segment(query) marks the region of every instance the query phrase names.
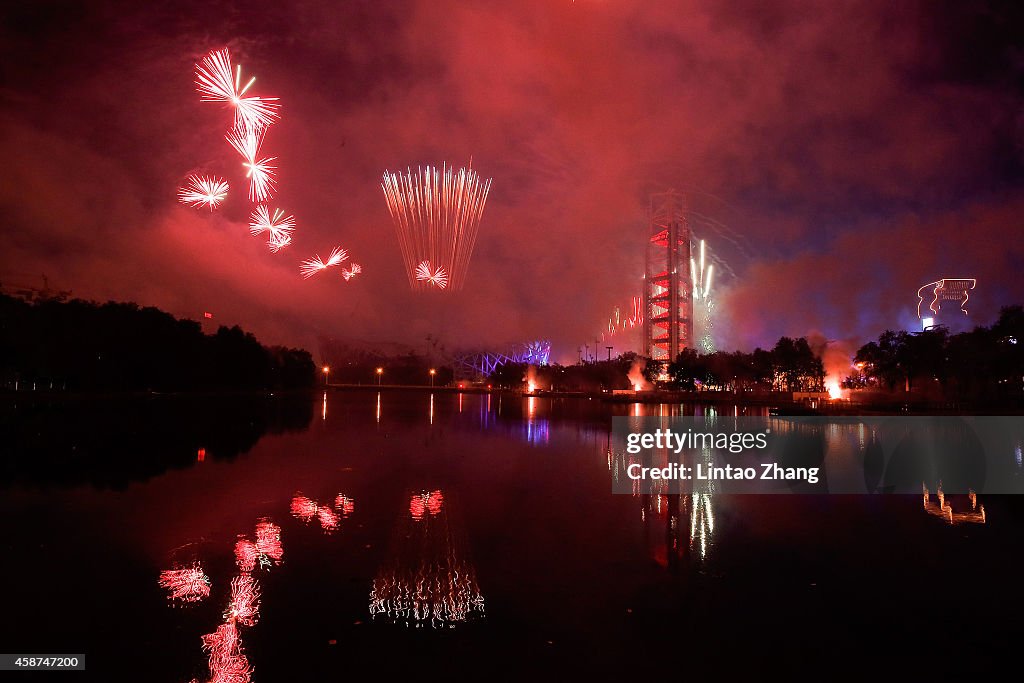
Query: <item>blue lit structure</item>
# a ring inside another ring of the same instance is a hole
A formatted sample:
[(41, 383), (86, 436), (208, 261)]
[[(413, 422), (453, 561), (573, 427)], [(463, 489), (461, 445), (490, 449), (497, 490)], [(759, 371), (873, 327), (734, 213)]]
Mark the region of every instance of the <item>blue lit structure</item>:
[(536, 340), (511, 346), (506, 353), (482, 352), (474, 352), (458, 355), (454, 358), (456, 374), (468, 375), (474, 378), (482, 377), (486, 378), (500, 366), (510, 362), (537, 365), (546, 365), (550, 363), (551, 344), (550, 340)]

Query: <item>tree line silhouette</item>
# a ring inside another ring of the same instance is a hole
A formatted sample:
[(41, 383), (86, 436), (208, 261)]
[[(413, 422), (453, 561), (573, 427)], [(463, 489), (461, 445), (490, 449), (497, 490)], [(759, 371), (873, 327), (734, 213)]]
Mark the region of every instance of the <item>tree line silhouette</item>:
[(221, 327), (213, 334), (205, 334), (197, 321), (178, 319), (154, 307), (140, 307), (133, 303), (45, 300), (34, 303), (0, 294), (0, 384), (10, 389), (23, 389), (112, 392), (135, 391), (173, 392), (219, 390), (282, 390), (309, 387), (316, 381), (316, 368), (308, 351), (277, 346), (264, 346), (251, 334), (238, 327)]

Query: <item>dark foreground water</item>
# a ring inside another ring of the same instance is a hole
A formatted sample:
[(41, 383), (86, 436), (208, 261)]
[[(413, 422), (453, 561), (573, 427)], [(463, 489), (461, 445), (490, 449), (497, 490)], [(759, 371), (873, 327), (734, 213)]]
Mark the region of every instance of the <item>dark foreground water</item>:
[[(0, 652), (87, 653), (87, 673), (62, 673), (59, 680), (203, 681), (210, 679), (268, 681), (340, 681), (356, 676), (383, 680), (662, 679), (749, 674), (830, 680), (861, 676), (985, 674), (1001, 663), (1016, 667), (1024, 628), (1023, 506), (1017, 497), (987, 497), (983, 524), (965, 496), (948, 501), (959, 514), (955, 524), (919, 496), (612, 496), (609, 442), (612, 414), (659, 414), (660, 406), (610, 406), (592, 401), (445, 394), (360, 392), (299, 399), (160, 400), (1, 407), (0, 531)], [(199, 568), (210, 584), (190, 585), (178, 574), (157, 585), (163, 571)], [(43, 680), (43, 674), (13, 674), (27, 680)]]

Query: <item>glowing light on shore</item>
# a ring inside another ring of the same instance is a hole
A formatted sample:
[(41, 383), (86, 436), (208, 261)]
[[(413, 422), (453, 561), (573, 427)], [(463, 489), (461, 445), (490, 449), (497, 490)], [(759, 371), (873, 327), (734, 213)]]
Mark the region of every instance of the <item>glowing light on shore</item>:
[(178, 199), (181, 203), (197, 208), (207, 207), (212, 211), (225, 200), (229, 189), (229, 184), (221, 178), (193, 174), (188, 177), (185, 184), (178, 190)]
[(843, 393), (839, 381), (835, 379), (830, 379), (825, 382), (825, 387), (831, 400), (839, 400), (843, 398)]

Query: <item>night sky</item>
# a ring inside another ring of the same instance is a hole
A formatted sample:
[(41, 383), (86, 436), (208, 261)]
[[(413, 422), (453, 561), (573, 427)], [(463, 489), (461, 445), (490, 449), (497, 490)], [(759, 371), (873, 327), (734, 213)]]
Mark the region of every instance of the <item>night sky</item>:
[[(0, 283), (50, 284), (82, 298), (132, 300), (197, 319), (210, 310), (220, 324), (241, 324), (265, 341), (317, 348), (320, 337), (422, 344), (426, 334), (440, 335), (448, 349), (550, 337), (558, 360), (575, 360), (577, 346), (594, 338), (613, 309), (640, 292), (648, 194), (671, 187), (687, 191), (700, 218), (693, 228), (735, 275), (718, 278), (717, 342), (724, 349), (770, 345), (783, 333), (865, 341), (887, 328), (914, 328), (917, 287), (940, 277), (977, 277), (970, 310), (977, 324), (989, 324), (1003, 304), (1024, 303), (1022, 219), (1024, 215), (1024, 13), (1012, 3), (878, 2), (654, 2), (650, 0), (469, 2), (227, 3), (11, 3), (4, 9), (0, 37), (0, 147), (2, 151)], [(412, 295), (380, 187), (383, 170), (468, 161), (493, 184), (465, 291), (455, 295)], [(253, 94), (281, 97), (284, 118), (269, 131), (264, 151), (279, 158), (280, 191), (275, 202), (299, 219), (293, 246), (274, 256), (247, 231), (249, 204), (237, 156), (222, 139), (232, 114), (218, 104), (201, 103), (193, 85), (193, 65), (208, 51), (226, 46), (255, 82)], [(191, 171), (218, 172), (233, 185), (229, 200), (213, 215), (177, 204), (176, 188)], [(346, 284), (336, 271), (304, 282), (297, 262), (339, 244), (349, 249), (365, 274)]]

